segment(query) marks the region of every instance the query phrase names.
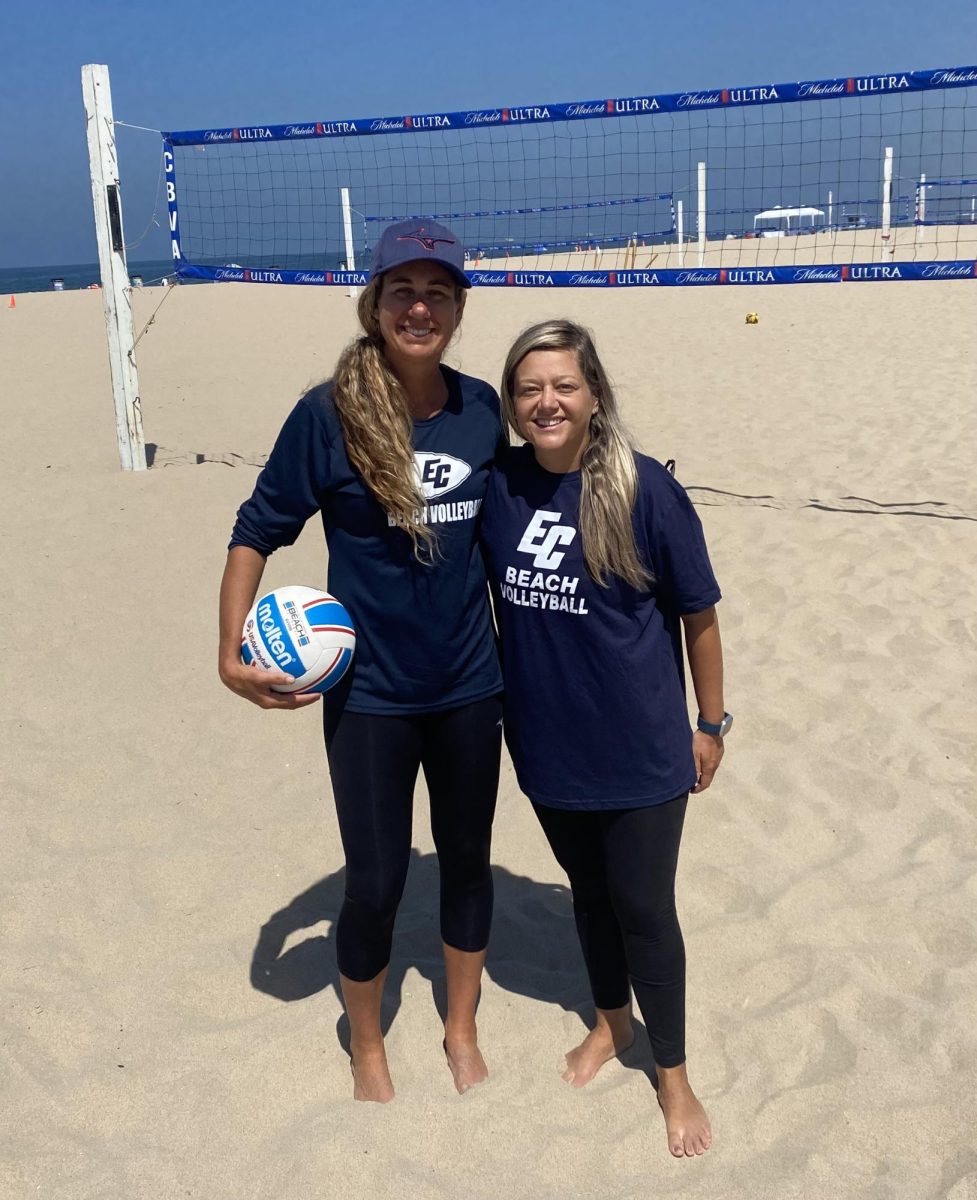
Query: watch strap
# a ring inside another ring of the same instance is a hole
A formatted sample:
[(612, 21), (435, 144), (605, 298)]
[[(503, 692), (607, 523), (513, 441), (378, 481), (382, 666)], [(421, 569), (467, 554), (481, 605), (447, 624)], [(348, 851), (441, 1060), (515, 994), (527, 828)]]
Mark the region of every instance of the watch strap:
[(713, 723), (706, 721), (700, 713), (697, 718), (697, 729), (712, 736), (722, 736), (729, 727), (732, 721), (731, 715), (727, 711), (721, 723)]

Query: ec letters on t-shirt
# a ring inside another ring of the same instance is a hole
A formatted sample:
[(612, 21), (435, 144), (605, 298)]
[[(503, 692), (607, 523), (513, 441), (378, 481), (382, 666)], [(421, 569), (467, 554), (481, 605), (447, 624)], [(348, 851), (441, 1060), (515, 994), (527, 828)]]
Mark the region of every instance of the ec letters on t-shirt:
[(574, 526), (561, 523), (561, 513), (543, 509), (534, 512), (517, 546), (517, 552), (530, 556), (532, 567), (506, 566), (504, 581), (500, 585), (500, 595), (511, 604), (581, 614), (587, 614), (586, 600), (576, 594), (580, 583), (580, 574), (558, 573), (566, 555), (564, 548), (572, 543), (578, 532)]
[(521, 787), (536, 803), (565, 808), (623, 808), (665, 802), (683, 793), (696, 781), (686, 700), (680, 615), (707, 609), (720, 598), (697, 515), (680, 485), (654, 460), (637, 454), (638, 496), (632, 521), (639, 555), (655, 578), (648, 590), (636, 590), (614, 576), (600, 587), (587, 572), (579, 528), (580, 472), (557, 476), (539, 467), (529, 445), (505, 452), (491, 479), (483, 512), (482, 539), (502, 642), (506, 739)]

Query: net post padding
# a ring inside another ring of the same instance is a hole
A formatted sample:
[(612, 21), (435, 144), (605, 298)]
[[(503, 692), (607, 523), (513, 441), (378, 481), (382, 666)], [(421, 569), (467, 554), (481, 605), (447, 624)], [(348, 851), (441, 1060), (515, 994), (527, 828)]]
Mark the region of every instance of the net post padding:
[(121, 187), (116, 148), (109, 71), (105, 64), (86, 64), (81, 69), (83, 99), (86, 115), (90, 171), (101, 281), (101, 290), (116, 418), (117, 446), (122, 470), (143, 471), (147, 467), (138, 379), (134, 353), (135, 347), (131, 300), (131, 288), (126, 257), (122, 215)]

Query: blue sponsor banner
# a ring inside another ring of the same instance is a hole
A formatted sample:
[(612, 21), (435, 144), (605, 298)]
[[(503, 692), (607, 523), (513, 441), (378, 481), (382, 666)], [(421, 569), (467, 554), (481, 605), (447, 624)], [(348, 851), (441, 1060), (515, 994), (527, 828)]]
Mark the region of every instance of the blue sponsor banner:
[(494, 287), (590, 287), (755, 286), (812, 283), (834, 283), (865, 281), (977, 278), (977, 263), (969, 260), (940, 262), (836, 264), (822, 265), (816, 264), (785, 267), (739, 267), (717, 268), (593, 270), (585, 271), (497, 270), (467, 272), (474, 286)]
[(734, 267), (719, 269), (719, 283), (736, 286), (747, 285), (751, 286), (773, 284), (808, 283), (841, 283), (843, 268), (841, 264), (832, 264), (822, 265), (810, 264), (801, 266), (785, 267)]
[(473, 284), (479, 286), (555, 287), (624, 287), (746, 285), (780, 284), (804, 282), (841, 282), (843, 267), (839, 265), (827, 266), (775, 267), (652, 269), (627, 269), (579, 271), (499, 270), (467, 272)]
[(179, 229), (175, 167), (175, 158), (172, 145), (164, 138), (163, 147), (163, 162), (165, 177), (165, 186), (172, 255), (179, 268), (182, 257)]
[(898, 72), (789, 83), (765, 83), (744, 87), (724, 87), (666, 94), (609, 98), (598, 100), (503, 107), (461, 112), (410, 114), (389, 117), (307, 122), (283, 125), (261, 125), (169, 132), (162, 135), (173, 146), (253, 143), (400, 133), (411, 134), (435, 131), (498, 126), (509, 128), (520, 125), (704, 110), (816, 100), (852, 98), (977, 86), (977, 65), (935, 70)]
[(842, 277), (845, 282), (911, 281), (977, 278), (977, 260), (949, 260), (926, 262), (856, 263), (845, 265), (842, 269)]
[(200, 266), (181, 260), (176, 272), (179, 277), (206, 281), (319, 286), (365, 286), (369, 281), (369, 272), (359, 271), (325, 270), (318, 271), (271, 268), (252, 268), (229, 264), (224, 266)]
[[(786, 284), (977, 279), (977, 263), (973, 259), (921, 262), (863, 263), (782, 267), (745, 267), (642, 270), (638, 269), (576, 271), (516, 269), (490, 270), (470, 270), (465, 273), (475, 287), (559, 288), (576, 287), (611, 288), (693, 286), (758, 286)], [(181, 261), (177, 268), (177, 277), (209, 281), (318, 286), (363, 287), (370, 281), (369, 271), (319, 271), (232, 267), (200, 267)]]

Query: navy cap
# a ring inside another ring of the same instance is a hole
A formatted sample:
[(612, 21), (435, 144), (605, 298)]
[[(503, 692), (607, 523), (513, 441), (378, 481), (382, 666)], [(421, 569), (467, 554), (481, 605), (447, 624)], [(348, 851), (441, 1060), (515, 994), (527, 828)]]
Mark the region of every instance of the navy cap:
[(405, 263), (417, 261), (431, 261), (443, 266), (462, 287), (469, 288), (471, 284), (464, 272), (464, 248), (450, 230), (437, 222), (421, 219), (398, 222), (385, 229), (373, 251), (370, 269), (373, 278)]

